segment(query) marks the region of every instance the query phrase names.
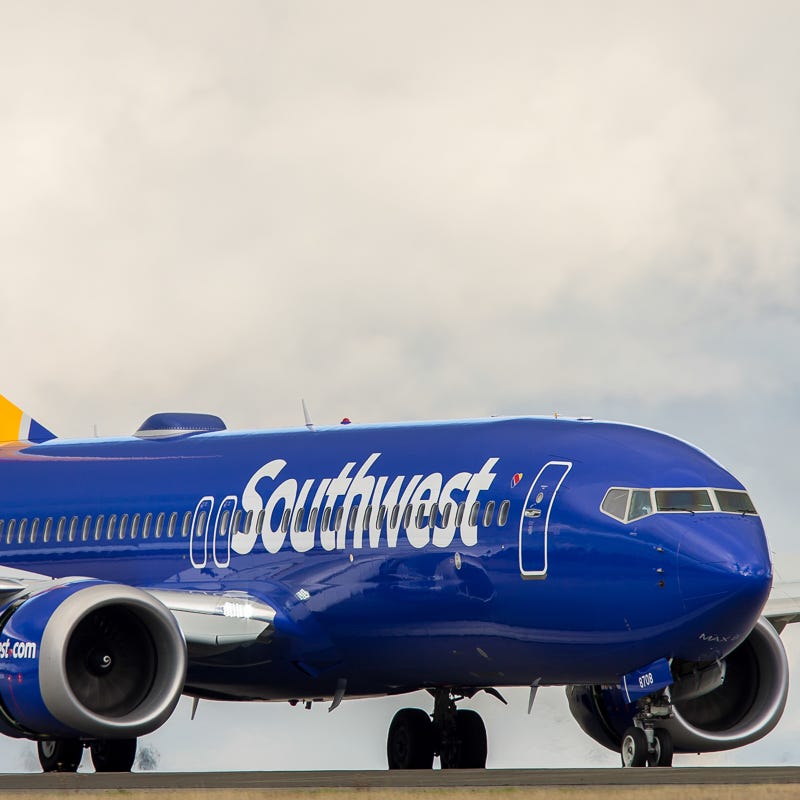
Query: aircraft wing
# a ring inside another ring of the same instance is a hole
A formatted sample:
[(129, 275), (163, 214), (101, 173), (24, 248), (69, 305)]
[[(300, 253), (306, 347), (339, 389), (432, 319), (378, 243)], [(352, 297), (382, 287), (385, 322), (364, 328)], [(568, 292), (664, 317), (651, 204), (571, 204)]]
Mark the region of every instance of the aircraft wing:
[(779, 633), (789, 624), (800, 621), (800, 580), (790, 582), (779, 582), (774, 584), (767, 602), (762, 614), (768, 619)]
[[(268, 640), (272, 634), (275, 609), (262, 601), (245, 593), (237, 592), (218, 593), (202, 591), (138, 587), (168, 608), (177, 620), (189, 648), (198, 647), (207, 650), (226, 650), (237, 646)], [(21, 599), (63, 579), (54, 579), (46, 575), (4, 567), (0, 571), (0, 600)], [(68, 578), (63, 581), (81, 580), (81, 578)]]

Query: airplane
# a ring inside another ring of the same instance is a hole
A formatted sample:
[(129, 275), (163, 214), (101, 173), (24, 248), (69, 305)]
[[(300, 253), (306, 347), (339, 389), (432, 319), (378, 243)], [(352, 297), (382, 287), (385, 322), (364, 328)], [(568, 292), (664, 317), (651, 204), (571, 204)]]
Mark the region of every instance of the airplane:
[(674, 753), (702, 753), (736, 748), (760, 739), (777, 725), (787, 701), (789, 667), (779, 632), (800, 617), (798, 598), (772, 589), (772, 565), (761, 519), (744, 486), (715, 460), (686, 442), (646, 428), (582, 418), (512, 417), (457, 421), (316, 426), (309, 418), (297, 429), (235, 432), (211, 414), (163, 413), (150, 416), (132, 436), (65, 441), (0, 396), (0, 733), (36, 742), (43, 771), (76, 771), (86, 747), (97, 772), (132, 770), (138, 739), (166, 722), (182, 694), (197, 700), (331, 702), (428, 690), (433, 709), (404, 708), (393, 717), (386, 737), (389, 769), (412, 769), (485, 767), (488, 749), (485, 725), (477, 712), (456, 705), (482, 691), (501, 699), (503, 687), (530, 687), (529, 711), (540, 686), (564, 686), (576, 723), (599, 744), (618, 752), (624, 767), (671, 766)]

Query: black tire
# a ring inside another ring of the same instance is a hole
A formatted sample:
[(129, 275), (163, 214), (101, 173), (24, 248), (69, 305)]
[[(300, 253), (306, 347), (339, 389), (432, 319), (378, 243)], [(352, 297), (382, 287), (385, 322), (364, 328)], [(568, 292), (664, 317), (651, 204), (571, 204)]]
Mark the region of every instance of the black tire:
[(76, 772), (81, 761), (83, 753), (83, 746), (79, 739), (51, 739), (37, 742), (37, 748), (40, 764), (44, 772)]
[(486, 767), (487, 751), (487, 739), (485, 725), (479, 714), (473, 710), (463, 709), (456, 712), (456, 734), (458, 743), (454, 753), (449, 757), (443, 755), (441, 765), (443, 769), (482, 769)]
[(432, 769), (434, 753), (433, 725), (428, 714), (421, 709), (405, 708), (396, 713), (390, 726), (387, 741), (387, 756), (389, 769)]
[(657, 767), (672, 767), (674, 750), (672, 738), (668, 730), (661, 728), (657, 728), (654, 732), (654, 752), (648, 755), (648, 766)]
[(90, 743), (91, 756), (96, 772), (100, 773), (109, 772), (131, 772), (135, 759), (138, 740), (134, 739), (106, 740), (100, 740)]
[(646, 766), (648, 754), (648, 746), (646, 734), (641, 729), (634, 727), (629, 727), (623, 735), (620, 748), (621, 752), (622, 767), (642, 767)]

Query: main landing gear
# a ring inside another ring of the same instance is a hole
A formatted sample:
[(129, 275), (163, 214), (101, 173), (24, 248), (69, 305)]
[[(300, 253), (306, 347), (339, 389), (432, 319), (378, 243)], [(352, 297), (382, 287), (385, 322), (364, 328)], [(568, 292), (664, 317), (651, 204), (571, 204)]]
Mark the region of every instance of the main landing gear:
[(656, 726), (659, 719), (667, 719), (673, 714), (669, 694), (665, 693), (657, 697), (646, 698), (639, 701), (639, 707), (632, 726), (625, 730), (620, 745), (622, 767), (672, 767), (674, 747), (670, 732), (666, 728)]
[(440, 756), (442, 769), (461, 768), (485, 768), (487, 755), (487, 740), (485, 727), (482, 719), (475, 711), (456, 708), (456, 701), (464, 698), (448, 689), (437, 689), (430, 691), (434, 698), (434, 709), (432, 717), (423, 710), (411, 708), (402, 709), (395, 714), (389, 729), (387, 744), (387, 756), (390, 769), (432, 769), (434, 756)]
[(83, 756), (83, 750), (85, 746), (90, 748), (92, 760), (96, 772), (130, 772), (133, 766), (136, 754), (137, 740), (133, 739), (105, 740), (97, 740), (85, 745), (80, 739), (54, 739), (38, 741), (37, 745), (39, 760), (44, 772), (76, 772)]

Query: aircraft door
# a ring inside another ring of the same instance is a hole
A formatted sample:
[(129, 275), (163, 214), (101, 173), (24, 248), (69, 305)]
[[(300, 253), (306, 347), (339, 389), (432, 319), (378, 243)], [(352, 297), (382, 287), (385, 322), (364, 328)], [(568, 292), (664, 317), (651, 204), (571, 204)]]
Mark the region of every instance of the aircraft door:
[(540, 470), (529, 491), (523, 508), (520, 525), (519, 555), (520, 571), (523, 578), (544, 578), (547, 572), (548, 560), (547, 538), (550, 514), (555, 497), (567, 474), (572, 466), (572, 462), (550, 461)]
[(190, 534), (190, 557), (193, 567), (200, 569), (206, 566), (208, 558), (208, 535), (209, 521), (214, 503), (214, 497), (206, 496), (198, 503), (193, 516)]

